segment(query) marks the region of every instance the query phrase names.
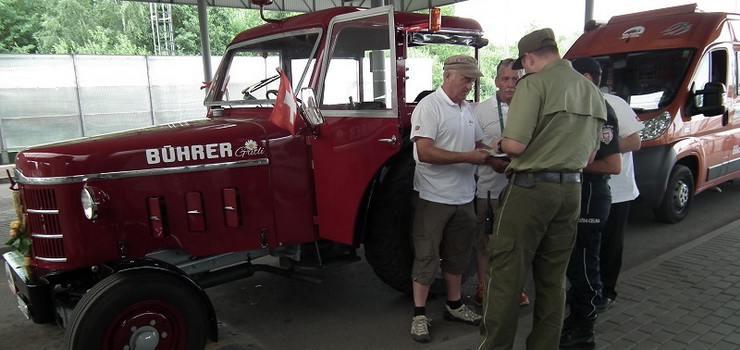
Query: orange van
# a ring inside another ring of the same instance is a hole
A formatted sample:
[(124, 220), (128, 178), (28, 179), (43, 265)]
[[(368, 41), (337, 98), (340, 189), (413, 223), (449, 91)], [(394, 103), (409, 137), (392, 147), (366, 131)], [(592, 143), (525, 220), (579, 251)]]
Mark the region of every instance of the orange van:
[(698, 10), (696, 4), (692, 4), (613, 17), (604, 25), (590, 25), (585, 32), (573, 45), (564, 57), (571, 59), (586, 56), (595, 57), (603, 68), (601, 91), (618, 95), (628, 102), (645, 126), (641, 134), (642, 149), (634, 153), (635, 174), (640, 193), (637, 204), (652, 208), (657, 220), (674, 223), (683, 220), (688, 213), (694, 195), (721, 183), (740, 176), (740, 115), (735, 110), (738, 105), (738, 61), (740, 57), (740, 15), (724, 13), (705, 13)]

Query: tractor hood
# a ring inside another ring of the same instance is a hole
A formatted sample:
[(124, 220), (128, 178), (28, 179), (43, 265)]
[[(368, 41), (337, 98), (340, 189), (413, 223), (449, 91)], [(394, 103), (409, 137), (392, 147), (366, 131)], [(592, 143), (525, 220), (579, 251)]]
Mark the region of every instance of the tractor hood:
[(99, 178), (122, 172), (138, 172), (140, 176), (148, 171), (153, 172), (185, 167), (206, 169), (211, 165), (259, 160), (266, 161), (269, 153), (269, 139), (290, 136), (282, 130), (269, 123), (266, 119), (248, 119), (244, 120), (224, 119), (205, 119), (165, 125), (38, 146), (19, 153), (16, 159), (17, 176), (22, 183), (24, 178), (61, 178), (70, 177)]

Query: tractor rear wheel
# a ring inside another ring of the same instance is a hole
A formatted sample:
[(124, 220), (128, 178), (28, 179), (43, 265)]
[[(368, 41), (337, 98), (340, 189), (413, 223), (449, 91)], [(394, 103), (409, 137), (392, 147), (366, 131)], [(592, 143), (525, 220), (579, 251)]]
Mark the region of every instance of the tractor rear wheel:
[(413, 182), (415, 162), (410, 152), (405, 152), (397, 162), (389, 168), (375, 189), (369, 211), (368, 226), (364, 239), (365, 255), (377, 276), (385, 283), (395, 289), (404, 293), (410, 294), (412, 289), (411, 270), (413, 263), (413, 254), (411, 238), (411, 227), (414, 209), (412, 204), (413, 190)]

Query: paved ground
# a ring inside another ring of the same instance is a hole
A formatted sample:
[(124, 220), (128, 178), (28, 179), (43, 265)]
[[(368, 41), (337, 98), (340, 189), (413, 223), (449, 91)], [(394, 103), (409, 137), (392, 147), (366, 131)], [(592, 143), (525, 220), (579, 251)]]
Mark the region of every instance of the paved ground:
[[(616, 306), (600, 316), (596, 326), (597, 349), (611, 350), (644, 349), (689, 349), (693, 350), (710, 349), (715, 350), (740, 348), (740, 250), (740, 219), (718, 229), (687, 244), (662, 255), (624, 273), (620, 281)], [(472, 334), (429, 348), (429, 350), (456, 349), (477, 349), (477, 335)], [(515, 349), (525, 349), (524, 340), (531, 327), (531, 312), (521, 316)]]
[[(430, 301), (431, 317), (435, 319), (432, 344), (418, 344), (409, 339), (407, 326), (408, 300), (376, 281), (369, 266), (359, 265), (363, 268), (330, 271), (323, 285), (314, 286), (272, 276), (261, 275), (208, 290), (221, 318), (221, 342), (208, 344), (208, 350), (273, 349), (395, 349), (444, 350), (476, 349), (478, 339), (474, 327), (443, 321), (441, 315), (442, 297)], [(677, 248), (639, 264), (624, 262), (632, 267), (623, 272), (617, 305), (600, 317), (596, 327), (598, 349), (740, 349), (740, 254), (740, 220), (736, 220)], [(36, 325), (21, 320), (8, 293), (3, 292), (8, 310), (0, 314), (0, 348), (63, 350), (63, 331), (54, 325)], [(524, 340), (530, 328), (532, 306), (521, 309), (520, 326), (515, 349), (524, 349)], [(13, 215), (12, 206), (0, 205), (0, 238), (7, 239), (8, 224)], [(661, 226), (642, 225), (638, 230), (641, 235), (663, 240), (665, 246), (678, 245), (675, 241), (668, 242), (665, 235), (653, 235)], [(284, 341), (278, 345), (263, 335), (268, 332), (283, 334)], [(0, 203), (10, 203), (10, 191), (0, 190)], [(718, 200), (720, 193), (702, 194), (710, 202)], [(374, 320), (369, 325), (356, 320), (358, 327), (350, 320), (364, 317)], [(731, 199), (721, 210), (737, 212)], [(710, 208), (701, 218), (706, 221), (714, 214)], [(687, 225), (675, 225), (673, 230), (685, 230)], [(725, 194), (729, 196), (735, 187), (728, 187)], [(373, 318), (375, 314), (383, 315), (380, 322)], [(0, 186), (8, 186), (0, 175)], [(347, 290), (352, 292), (352, 298), (346, 299)], [(377, 323), (391, 324), (384, 328)]]

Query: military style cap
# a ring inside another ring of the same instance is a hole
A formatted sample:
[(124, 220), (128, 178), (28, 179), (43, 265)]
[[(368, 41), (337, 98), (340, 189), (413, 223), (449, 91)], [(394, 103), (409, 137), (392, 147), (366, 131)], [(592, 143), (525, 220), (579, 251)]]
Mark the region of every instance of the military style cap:
[(455, 55), (447, 58), (444, 62), (443, 71), (451, 70), (455, 70), (459, 71), (462, 75), (468, 78), (477, 78), (485, 76), (479, 71), (477, 60), (471, 56), (461, 55)]
[(530, 53), (546, 47), (557, 47), (557, 45), (553, 31), (549, 28), (545, 28), (530, 33), (521, 38), (518, 43), (519, 57), (512, 65), (512, 69), (522, 69), (523, 67), (522, 63), (525, 53)]
[(602, 70), (600, 65), (597, 60), (591, 57), (580, 57), (582, 58), (577, 58), (571, 61), (573, 68), (581, 74), (588, 73), (592, 75), (596, 74), (597, 75), (601, 75)]

